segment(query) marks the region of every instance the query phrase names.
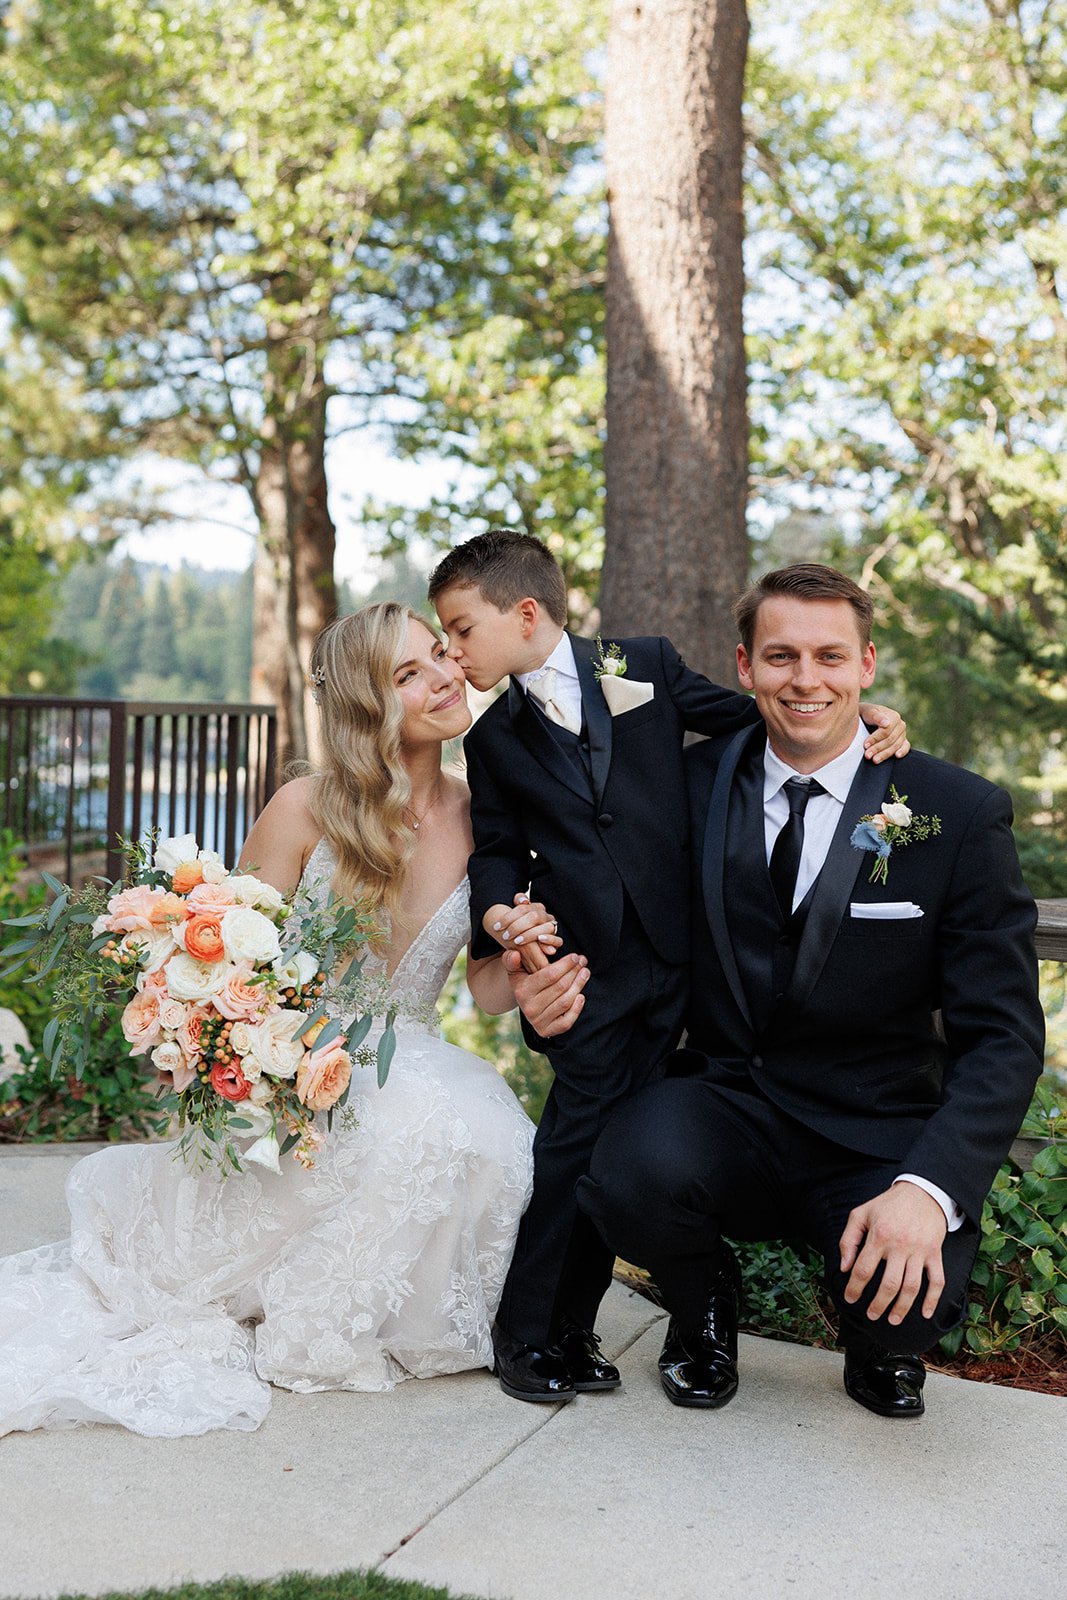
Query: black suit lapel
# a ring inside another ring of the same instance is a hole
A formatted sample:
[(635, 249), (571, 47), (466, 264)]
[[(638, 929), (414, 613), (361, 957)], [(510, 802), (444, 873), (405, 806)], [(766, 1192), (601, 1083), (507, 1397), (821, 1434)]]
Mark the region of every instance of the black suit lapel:
[(581, 636), (569, 635), (571, 641), (582, 695), (583, 709), (588, 737), (593, 788), (598, 807), (601, 803), (609, 772), (612, 748), (612, 717), (595, 675), (594, 666), (595, 643)]
[(789, 987), (789, 1000), (794, 1004), (804, 1004), (820, 976), (847, 909), (860, 870), (870, 870), (871, 856), (853, 848), (850, 841), (852, 832), (862, 816), (877, 812), (896, 773), (891, 763), (875, 766), (864, 757), (852, 783), (826, 858), (814, 888)]
[(546, 770), (559, 781), (588, 803), (592, 800), (587, 781), (579, 765), (557, 743), (545, 723), (529, 704), (527, 695), (513, 677), (508, 688), (508, 705), (513, 731)]
[(735, 737), (725, 751), (718, 766), (707, 811), (702, 854), (702, 871), (705, 912), (717, 953), (729, 987), (747, 1024), (752, 1028), (753, 1020), (729, 932), (724, 901), (724, 881), (728, 815), (731, 790), (738, 763), (757, 738), (761, 744), (765, 741), (765, 730), (762, 723), (744, 730)]

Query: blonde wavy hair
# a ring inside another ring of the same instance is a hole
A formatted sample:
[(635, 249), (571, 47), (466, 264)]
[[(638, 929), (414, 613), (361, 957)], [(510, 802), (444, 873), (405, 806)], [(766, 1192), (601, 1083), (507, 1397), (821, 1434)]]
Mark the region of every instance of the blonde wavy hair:
[(333, 851), (338, 867), (333, 885), (338, 895), (373, 910), (381, 906), (396, 920), (403, 873), (416, 840), (404, 817), (411, 798), (411, 784), (401, 758), (402, 703), (392, 677), (406, 643), (408, 619), (420, 622), (435, 637), (434, 630), (414, 610), (392, 601), (366, 607), (324, 628), (313, 645), (310, 669), (320, 710), (323, 759), (312, 794), (312, 811)]

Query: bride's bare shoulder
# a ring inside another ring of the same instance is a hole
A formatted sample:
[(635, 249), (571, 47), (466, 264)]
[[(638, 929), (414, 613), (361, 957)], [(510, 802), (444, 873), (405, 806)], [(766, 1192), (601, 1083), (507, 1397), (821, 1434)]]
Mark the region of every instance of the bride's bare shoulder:
[(257, 819), (244, 845), (239, 864), (242, 870), (252, 872), (285, 893), (295, 888), (322, 833), (311, 806), (316, 779), (312, 777), (298, 777), (281, 786), (270, 799)]

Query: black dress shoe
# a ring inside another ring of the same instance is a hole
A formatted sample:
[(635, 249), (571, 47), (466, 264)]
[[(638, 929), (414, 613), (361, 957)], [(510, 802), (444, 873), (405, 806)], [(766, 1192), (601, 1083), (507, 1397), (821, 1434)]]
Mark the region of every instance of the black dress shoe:
[(616, 1389), (622, 1384), (618, 1368), (607, 1361), (600, 1350), (600, 1340), (594, 1332), (568, 1320), (564, 1324), (558, 1340), (558, 1345), (569, 1371), (574, 1389), (578, 1392), (589, 1392)]
[(493, 1328), (493, 1338), (495, 1361), (494, 1370), (503, 1392), (513, 1398), (536, 1403), (557, 1403), (575, 1399), (576, 1391), (567, 1362), (558, 1348), (531, 1346), (515, 1339), (498, 1327)]
[(917, 1356), (893, 1355), (874, 1345), (852, 1345), (845, 1343), (844, 1387), (849, 1396), (869, 1410), (883, 1417), (909, 1419), (921, 1417), (925, 1410), (922, 1392), (926, 1371), (923, 1361)]
[(712, 1287), (703, 1321), (698, 1329), (685, 1330), (671, 1319), (659, 1363), (662, 1386), (669, 1400), (678, 1406), (710, 1409), (725, 1405), (738, 1389), (737, 1352), (738, 1300), (741, 1274), (734, 1253), (724, 1244), (720, 1271)]

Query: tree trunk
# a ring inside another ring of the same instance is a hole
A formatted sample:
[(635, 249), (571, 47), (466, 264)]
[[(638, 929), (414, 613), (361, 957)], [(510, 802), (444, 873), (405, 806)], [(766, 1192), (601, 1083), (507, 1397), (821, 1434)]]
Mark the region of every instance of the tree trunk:
[(606, 550), (602, 594), (603, 628), (610, 633), (667, 633), (693, 666), (730, 685), (735, 679), (731, 601), (746, 583), (747, 430), (743, 333), (742, 101), (748, 30), (745, 0), (614, 0), (609, 53), (605, 144), (610, 213), (607, 302)]
[(290, 762), (318, 758), (316, 711), (307, 680), (312, 643), (321, 629), (337, 615), (334, 575), (335, 529), (328, 509), (325, 471), (326, 395), (320, 362), (310, 357), (308, 340), (296, 346), (281, 342), (269, 351), (268, 413), (265, 419), (255, 495), (260, 531), (254, 566), (252, 700), (277, 705), (279, 779)]

